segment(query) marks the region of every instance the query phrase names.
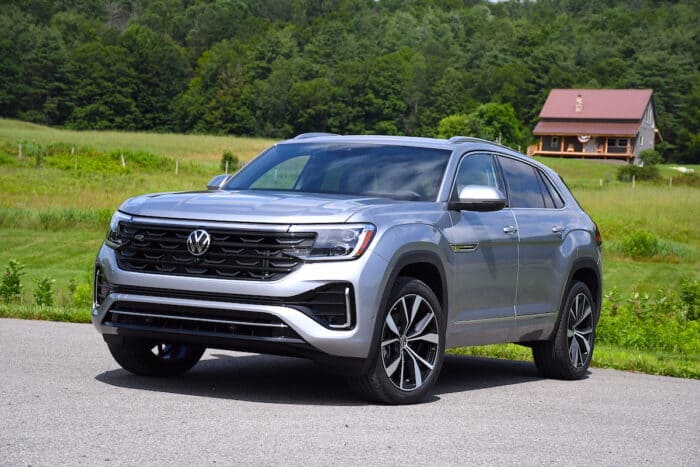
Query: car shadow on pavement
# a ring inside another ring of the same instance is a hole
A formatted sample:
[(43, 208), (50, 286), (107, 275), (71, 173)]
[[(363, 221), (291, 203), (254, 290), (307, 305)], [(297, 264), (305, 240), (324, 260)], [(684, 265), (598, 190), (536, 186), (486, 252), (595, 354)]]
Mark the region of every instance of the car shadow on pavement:
[[(122, 369), (110, 370), (97, 375), (95, 379), (103, 383), (122, 388), (269, 403), (323, 405), (367, 405), (362, 399), (351, 390), (344, 377), (326, 372), (310, 361), (303, 359), (252, 354), (235, 355), (219, 353), (207, 354), (192, 370), (183, 376), (163, 379), (136, 376)], [(447, 355), (441, 375), (427, 403), (438, 401), (440, 395), (530, 382), (540, 379), (532, 363), (504, 360)]]

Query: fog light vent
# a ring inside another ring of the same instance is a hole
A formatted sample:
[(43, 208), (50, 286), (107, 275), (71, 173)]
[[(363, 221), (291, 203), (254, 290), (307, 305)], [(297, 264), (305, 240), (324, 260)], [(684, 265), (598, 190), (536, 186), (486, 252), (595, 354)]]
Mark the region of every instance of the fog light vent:
[(99, 307), (110, 292), (109, 283), (105, 280), (104, 275), (100, 267), (99, 266), (95, 268), (94, 282), (93, 295), (93, 307)]

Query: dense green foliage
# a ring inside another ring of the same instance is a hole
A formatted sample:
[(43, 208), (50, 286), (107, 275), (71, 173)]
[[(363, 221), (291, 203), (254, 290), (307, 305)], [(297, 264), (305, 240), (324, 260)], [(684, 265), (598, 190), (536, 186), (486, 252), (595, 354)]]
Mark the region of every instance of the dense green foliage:
[(632, 349), (677, 352), (689, 355), (700, 355), (700, 325), (696, 311), (698, 304), (698, 282), (684, 280), (680, 282), (682, 292), (679, 296), (659, 290), (653, 295), (646, 293), (635, 293), (623, 298), (614, 289), (606, 295), (601, 316), (597, 330), (598, 341)]
[[(660, 147), (666, 159), (700, 162), (700, 37), (700, 4), (696, 1), (663, 2), (655, 0), (551, 0), (490, 3), (484, 0), (88, 0), (75, 1), (11, 0), (4, 2), (0, 20), (0, 115), (66, 127), (221, 133), (282, 137), (305, 131), (437, 135), (439, 121), (450, 115), (469, 116), (466, 130), (515, 146), (530, 143), (530, 130), (550, 89), (557, 87), (653, 88), (664, 143)], [(510, 135), (487, 123), (511, 116), (478, 113), (486, 103), (498, 104), (491, 111), (511, 108), (517, 123)]]

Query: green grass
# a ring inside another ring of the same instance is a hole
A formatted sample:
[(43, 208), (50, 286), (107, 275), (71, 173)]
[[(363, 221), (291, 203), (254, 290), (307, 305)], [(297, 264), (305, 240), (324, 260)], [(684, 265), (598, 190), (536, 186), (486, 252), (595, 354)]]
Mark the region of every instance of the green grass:
[(239, 160), (246, 161), (273, 143), (272, 140), (259, 138), (201, 135), (161, 134), (137, 132), (103, 131), (81, 131), (57, 129), (31, 123), (14, 120), (0, 119), (0, 141), (46, 144), (61, 142), (77, 146), (87, 146), (104, 151), (121, 150), (141, 150), (164, 156), (218, 162), (224, 150), (229, 150), (238, 156)]
[[(16, 121), (0, 119), (0, 266), (3, 270), (11, 258), (25, 264), (24, 289), (19, 303), (5, 304), (0, 301), (0, 317), (89, 322), (90, 281), (92, 265), (112, 212), (128, 197), (150, 192), (202, 190), (210, 178), (220, 172), (219, 163), (223, 150), (230, 150), (244, 161), (273, 142), (254, 138), (112, 132), (83, 132), (54, 129)], [(615, 180), (617, 163), (563, 159), (539, 159), (562, 174), (582, 205), (598, 223), (604, 239), (604, 284), (606, 293), (616, 289), (622, 304), (633, 293), (678, 297), (682, 280), (698, 280), (700, 272), (700, 232), (697, 228), (700, 203), (700, 188), (639, 182), (635, 188)], [(691, 351), (658, 352), (658, 348), (671, 349), (668, 335), (656, 346), (650, 344), (637, 350), (610, 345), (621, 342), (635, 342), (634, 325), (629, 322), (624, 335), (611, 336), (597, 347), (594, 365), (678, 376), (698, 378), (698, 356)], [(511, 345), (459, 349), (457, 353), (529, 360), (529, 349)], [(50, 308), (35, 307), (32, 292), (42, 277), (54, 278), (55, 306)], [(652, 239), (656, 250), (644, 257), (631, 257), (625, 246), (636, 235)], [(665, 311), (662, 319), (674, 320), (672, 326), (683, 326), (683, 320)], [(25, 157), (20, 161), (14, 151), (20, 141), (24, 143)], [(40, 151), (45, 156), (37, 168), (34, 154)], [(662, 167), (662, 176), (677, 175), (668, 167)], [(70, 151), (74, 145), (78, 155), (78, 169)], [(181, 158), (177, 176), (174, 169), (176, 157)], [(647, 333), (654, 323), (646, 320)], [(121, 163), (121, 154), (125, 154), (125, 168)]]
[[(700, 358), (680, 355), (676, 353), (666, 353), (625, 349), (600, 343), (595, 346), (592, 366), (600, 368), (608, 368), (629, 371), (641, 372), (650, 374), (688, 378), (700, 379)], [(456, 348), (448, 350), (450, 354), (528, 361), (533, 361), (530, 348), (514, 344), (500, 344), (496, 345)]]
[(0, 318), (9, 318), (38, 320), (68, 322), (79, 323), (90, 323), (90, 307), (85, 307), (80, 308), (72, 307), (57, 306), (51, 307), (40, 307), (32, 305), (11, 305), (0, 303)]

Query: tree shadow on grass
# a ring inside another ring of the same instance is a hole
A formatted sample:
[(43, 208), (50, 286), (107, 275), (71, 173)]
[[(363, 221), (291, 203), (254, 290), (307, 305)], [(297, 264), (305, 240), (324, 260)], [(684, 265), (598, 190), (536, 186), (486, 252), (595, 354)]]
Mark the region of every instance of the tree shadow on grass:
[[(173, 378), (154, 378), (135, 376), (122, 369), (112, 370), (97, 375), (95, 379), (103, 383), (122, 388), (267, 403), (313, 405), (332, 405), (343, 406), (368, 404), (351, 390), (345, 378), (325, 371), (310, 361), (296, 358), (251, 354), (219, 353), (207, 353), (204, 359), (185, 375)], [(515, 361), (447, 355), (440, 378), (427, 401), (428, 403), (438, 401), (440, 395), (530, 382), (540, 379), (532, 363)]]

